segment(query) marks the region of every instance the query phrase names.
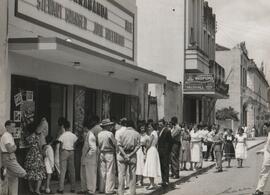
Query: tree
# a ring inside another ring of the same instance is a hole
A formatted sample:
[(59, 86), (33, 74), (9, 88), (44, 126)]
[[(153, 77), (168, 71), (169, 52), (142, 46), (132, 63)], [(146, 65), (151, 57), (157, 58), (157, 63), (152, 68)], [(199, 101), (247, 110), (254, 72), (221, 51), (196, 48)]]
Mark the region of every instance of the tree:
[(239, 121), (238, 114), (240, 114), (233, 109), (235, 108), (230, 107), (228, 108), (224, 108), (216, 111), (216, 119), (218, 120), (222, 120), (231, 119), (235, 121)]

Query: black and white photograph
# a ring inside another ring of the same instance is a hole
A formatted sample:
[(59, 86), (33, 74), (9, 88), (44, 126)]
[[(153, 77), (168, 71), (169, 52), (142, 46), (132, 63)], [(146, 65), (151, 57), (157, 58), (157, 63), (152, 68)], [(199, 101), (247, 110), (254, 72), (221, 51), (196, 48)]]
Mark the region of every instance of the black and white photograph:
[(0, 195), (43, 195), (47, 194), (64, 195), (208, 195), (270, 195), (270, 0), (0, 0), (0, 184)]
[(20, 111), (14, 111), (14, 122), (21, 122), (22, 114), (22, 112)]

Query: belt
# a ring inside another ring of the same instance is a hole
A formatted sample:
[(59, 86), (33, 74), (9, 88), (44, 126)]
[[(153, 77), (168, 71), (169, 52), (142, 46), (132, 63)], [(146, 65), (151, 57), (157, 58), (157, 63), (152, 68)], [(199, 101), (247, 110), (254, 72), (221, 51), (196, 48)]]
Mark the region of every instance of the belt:
[(71, 152), (75, 150), (70, 150), (62, 149), (62, 151), (66, 151)]
[(0, 153), (3, 154), (11, 154), (13, 153), (5, 152)]
[(100, 153), (114, 153), (114, 151), (100, 151)]

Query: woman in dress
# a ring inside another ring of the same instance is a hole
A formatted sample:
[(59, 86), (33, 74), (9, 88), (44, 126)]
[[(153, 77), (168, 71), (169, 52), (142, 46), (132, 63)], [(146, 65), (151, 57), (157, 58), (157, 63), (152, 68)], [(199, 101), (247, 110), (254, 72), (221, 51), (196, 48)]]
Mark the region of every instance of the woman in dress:
[(228, 162), (228, 164), (227, 168), (228, 168), (232, 167), (230, 166), (231, 162), (231, 159), (235, 158), (235, 150), (233, 144), (233, 143), (235, 139), (234, 135), (232, 135), (232, 129), (228, 129), (227, 132), (227, 133), (224, 138), (224, 148), (225, 158)]
[(30, 192), (36, 195), (40, 195), (40, 189), (42, 182), (46, 177), (46, 172), (45, 165), (43, 159), (41, 146), (39, 145), (40, 141), (40, 135), (42, 132), (42, 127), (41, 129), (39, 124), (39, 127), (35, 129), (34, 133), (33, 133), (28, 137), (26, 139), (27, 142), (30, 146), (29, 150), (26, 156), (25, 167), (26, 173), (27, 171), (26, 179), (28, 180)]
[(137, 152), (137, 160), (136, 169), (137, 181), (139, 182), (138, 185), (143, 186), (143, 173), (145, 162), (146, 152), (146, 148), (149, 143), (149, 139), (150, 139), (146, 132), (145, 127), (145, 125), (142, 125), (139, 127), (140, 131), (141, 138), (140, 142), (141, 146), (139, 150)]
[(181, 156), (181, 170), (183, 170), (187, 171), (186, 164), (188, 162), (190, 162), (190, 157), (191, 159), (190, 152), (191, 152), (190, 149), (190, 141), (191, 139), (189, 129), (185, 126), (182, 130), (182, 139)]
[(144, 168), (143, 175), (145, 177), (149, 177), (150, 183), (150, 185), (146, 188), (149, 190), (151, 190), (155, 188), (156, 186), (154, 180), (156, 177), (160, 177), (161, 175), (161, 171), (159, 155), (156, 147), (157, 145), (158, 139), (158, 135), (156, 130), (154, 129), (152, 124), (150, 122), (147, 126), (148, 133), (150, 136), (149, 145), (148, 143), (147, 149), (146, 160)]
[(235, 156), (238, 162), (238, 168), (242, 168), (244, 166), (242, 166), (244, 158), (245, 159), (247, 159), (247, 144), (246, 142), (247, 138), (245, 134), (244, 135), (244, 130), (241, 126), (238, 131), (238, 133), (235, 138), (236, 139), (235, 152)]
[(197, 165), (202, 162), (202, 139), (201, 135), (197, 126), (194, 126), (190, 133), (191, 139), (191, 165), (190, 170), (193, 170), (193, 162), (194, 164), (194, 168), (196, 169), (198, 168)]

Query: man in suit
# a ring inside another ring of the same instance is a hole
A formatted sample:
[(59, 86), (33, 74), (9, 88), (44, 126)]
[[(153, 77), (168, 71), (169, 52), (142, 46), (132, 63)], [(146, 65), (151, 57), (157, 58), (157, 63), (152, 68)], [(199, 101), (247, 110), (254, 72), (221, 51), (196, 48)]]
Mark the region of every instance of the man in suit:
[(162, 178), (162, 186), (167, 186), (169, 183), (169, 163), (170, 155), (172, 147), (172, 140), (171, 131), (166, 127), (166, 123), (163, 119), (158, 122), (159, 135), (158, 146), (158, 150), (160, 159)]
[(181, 129), (179, 125), (178, 126), (178, 121), (177, 117), (172, 117), (171, 122), (170, 122), (172, 127), (171, 130), (172, 142), (173, 140), (172, 146), (172, 150), (170, 156), (171, 166), (171, 170), (172, 176), (174, 179), (178, 179), (179, 177), (179, 171), (180, 165), (179, 158), (181, 143)]

